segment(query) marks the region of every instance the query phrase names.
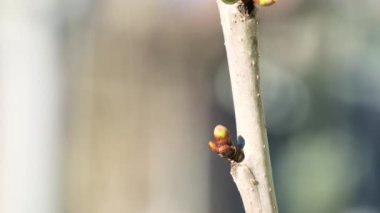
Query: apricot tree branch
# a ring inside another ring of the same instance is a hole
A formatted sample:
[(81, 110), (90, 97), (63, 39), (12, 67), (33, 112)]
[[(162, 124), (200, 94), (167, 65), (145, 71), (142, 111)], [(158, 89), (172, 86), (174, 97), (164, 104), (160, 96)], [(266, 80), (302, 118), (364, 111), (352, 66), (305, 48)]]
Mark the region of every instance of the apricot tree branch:
[(272, 171), (268, 147), (267, 134), (266, 130), (260, 85), (260, 78), (258, 62), (259, 55), (258, 53), (257, 30), (258, 26), (257, 9), (252, 0), (241, 0), (233, 4), (227, 4), (221, 0), (217, 0), (218, 7), (220, 14), (228, 60), (233, 96), (237, 128), (237, 133), (245, 139), (245, 144), (244, 151), (245, 157), (242, 162), (232, 162), (231, 173), (243, 200), (244, 206), (247, 213), (273, 213), (278, 212), (272, 176)]

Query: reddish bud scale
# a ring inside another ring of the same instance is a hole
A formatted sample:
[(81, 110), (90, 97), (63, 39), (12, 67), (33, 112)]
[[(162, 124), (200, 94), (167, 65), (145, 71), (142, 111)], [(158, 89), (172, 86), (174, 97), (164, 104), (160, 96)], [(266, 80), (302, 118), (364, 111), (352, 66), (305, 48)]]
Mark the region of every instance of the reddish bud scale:
[(209, 146), (212, 152), (217, 153), (218, 153), (218, 146), (216, 145), (217, 144), (211, 141), (209, 141)]
[(224, 146), (220, 146), (218, 150), (218, 151), (220, 155), (228, 157), (233, 155), (236, 151), (236, 150), (233, 146), (223, 145)]

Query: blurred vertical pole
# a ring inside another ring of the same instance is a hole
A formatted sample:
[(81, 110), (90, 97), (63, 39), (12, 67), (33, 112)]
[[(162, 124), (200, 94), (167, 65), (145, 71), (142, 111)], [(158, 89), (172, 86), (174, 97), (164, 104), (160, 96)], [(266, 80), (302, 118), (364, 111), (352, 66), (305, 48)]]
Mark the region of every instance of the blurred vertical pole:
[[(69, 174), (68, 183), (69, 187), (68, 202), (69, 213), (93, 213), (126, 212), (154, 213), (158, 212), (173, 213), (209, 212), (208, 165), (209, 151), (207, 147), (208, 130), (209, 84), (206, 71), (208, 52), (204, 50), (199, 54), (203, 44), (199, 44), (197, 36), (189, 36), (193, 29), (180, 21), (164, 25), (163, 20), (173, 21), (174, 16), (170, 17), (170, 5), (160, 1), (143, 2), (139, 1), (100, 0), (96, 2), (92, 28), (87, 35), (74, 41), (74, 48), (84, 49), (85, 53), (83, 59), (74, 64), (71, 78), (77, 80), (73, 87), (73, 111), (70, 119)], [(78, 76), (77, 68), (82, 70)], [(178, 14), (177, 18), (184, 18)]]
[(9, 213), (51, 213), (60, 212), (60, 191), (59, 184), (61, 165), (60, 159), (61, 151), (60, 117), (62, 93), (61, 89), (62, 81), (59, 64), (59, 42), (57, 34), (57, 23), (60, 17), (56, 12), (56, 1), (48, 0), (37, 1), (21, 0), (0, 0), (0, 7), (0, 149), (0, 212)]

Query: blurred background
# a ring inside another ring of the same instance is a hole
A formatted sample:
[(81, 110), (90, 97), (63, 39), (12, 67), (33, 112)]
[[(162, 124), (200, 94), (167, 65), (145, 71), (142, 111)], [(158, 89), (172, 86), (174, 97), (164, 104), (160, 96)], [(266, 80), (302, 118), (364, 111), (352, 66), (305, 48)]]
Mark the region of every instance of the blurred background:
[[(226, 58), (218, 12), (214, 1), (157, 0), (153, 1), (89, 0), (0, 0), (0, 212), (5, 213), (186, 213), (244, 213), (240, 197), (230, 176), (228, 162), (211, 153), (207, 147), (214, 125), (221, 123), (234, 130), (234, 116)], [(343, 0), (327, 1), (283, 0), (272, 7), (259, 10), (261, 21), (259, 43), (263, 93), (275, 185), (280, 213), (380, 213), (380, 49), (380, 0)]]

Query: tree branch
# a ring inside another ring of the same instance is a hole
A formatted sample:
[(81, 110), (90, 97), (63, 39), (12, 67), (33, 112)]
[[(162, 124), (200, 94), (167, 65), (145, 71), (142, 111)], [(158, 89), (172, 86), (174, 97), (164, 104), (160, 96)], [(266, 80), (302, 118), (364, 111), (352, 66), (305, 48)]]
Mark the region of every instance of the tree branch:
[(245, 139), (245, 145), (244, 149), (245, 157), (241, 163), (232, 162), (231, 173), (240, 193), (247, 213), (273, 213), (278, 212), (272, 176), (272, 171), (268, 147), (267, 136), (260, 87), (260, 78), (258, 62), (259, 55), (257, 48), (257, 35), (258, 19), (256, 15), (257, 10), (251, 1), (240, 1), (234, 4), (227, 4), (219, 0), (217, 0), (225, 42), (231, 80), (237, 127), (237, 133)]

